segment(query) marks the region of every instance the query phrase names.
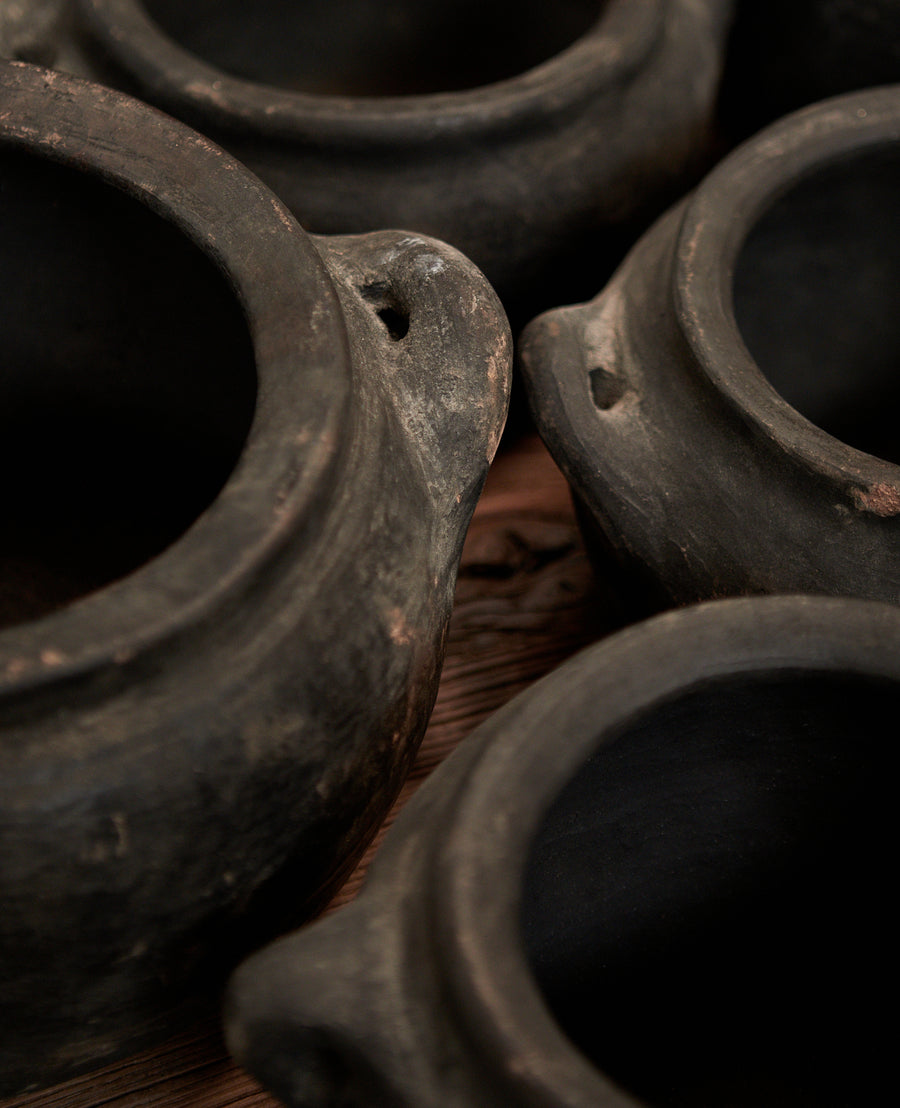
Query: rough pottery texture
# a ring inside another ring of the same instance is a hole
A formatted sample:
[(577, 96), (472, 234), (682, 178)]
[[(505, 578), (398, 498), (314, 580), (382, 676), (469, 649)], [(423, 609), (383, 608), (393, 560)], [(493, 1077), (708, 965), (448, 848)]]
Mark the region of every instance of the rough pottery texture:
[(0, 49), (60, 54), (57, 64), (136, 93), (208, 134), (244, 161), (284, 199), (307, 231), (342, 234), (400, 225), (450, 241), (481, 267), (509, 306), (534, 312), (557, 301), (562, 286), (582, 297), (596, 290), (578, 259), (609, 247), (610, 232), (660, 211), (706, 158), (732, 0), (567, 0), (550, 8), (533, 0), (470, 0), (424, 4), (409, 0), (295, 3), (231, 0), (43, 0), (65, 13), (57, 22), (46, 19), (29, 34), (11, 25)]
[(5, 1013), (0, 1060), (3, 1093), (54, 1080), (174, 1030), (193, 1002), (216, 987), (240, 953), (320, 907), (374, 832), (402, 782), (433, 704), (462, 539), (502, 427), (509, 388), (510, 340), (502, 309), (480, 273), (450, 246), (401, 232), (311, 240), (262, 183), (205, 138), (119, 93), (26, 64), (0, 66), (4, 371), (3, 451), (16, 486), (6, 500), (0, 643), (0, 1006)]
[(900, 441), (892, 414), (896, 407), (900, 328), (894, 302), (900, 275), (900, 88), (892, 87), (828, 101), (787, 118), (740, 148), (717, 167), (686, 202), (666, 215), (636, 246), (606, 289), (590, 304), (550, 312), (530, 323), (522, 338), (521, 359), (529, 401), (542, 435), (574, 487), (594, 554), (604, 565), (610, 549), (629, 572), (637, 604), (646, 607), (740, 593), (802, 591), (900, 601)]
[(291, 1108), (386, 1106), (393, 1108), (708, 1108), (711, 1104), (837, 1106), (876, 1103), (891, 1074), (876, 995), (895, 978), (892, 897), (883, 876), (897, 848), (891, 801), (896, 755), (889, 727), (900, 702), (900, 613), (892, 606), (826, 597), (730, 599), (655, 618), (583, 652), (512, 701), (474, 734), (428, 781), (400, 815), (357, 902), (250, 957), (232, 979), (225, 1013), (233, 1053)]

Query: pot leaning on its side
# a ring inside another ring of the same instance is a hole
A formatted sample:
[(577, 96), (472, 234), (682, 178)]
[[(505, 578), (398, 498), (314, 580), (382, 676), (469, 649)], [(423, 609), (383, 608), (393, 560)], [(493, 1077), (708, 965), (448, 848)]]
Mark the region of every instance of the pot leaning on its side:
[(275, 197), (236, 161), (184, 126), (121, 94), (34, 66), (0, 65), (4, 377), (1, 444), (7, 477), (0, 573), (0, 1007), (4, 1011), (0, 1082), (3, 1093), (55, 1080), (174, 1030), (189, 1005), (244, 951), (322, 906), (375, 831), (411, 762), (433, 703), (463, 536), (502, 427), (509, 390), (510, 344), (507, 322), (489, 285), (459, 253), (439, 242), (395, 231), (329, 240), (308, 238)]
[(46, 21), (15, 38), (19, 51), (60, 52), (59, 63), (138, 95), (194, 126), (236, 155), (277, 192), (307, 230), (331, 235), (400, 225), (447, 240), (473, 259), (523, 320), (556, 301), (561, 281), (588, 296), (597, 285), (581, 286), (576, 273), (587, 240), (602, 248), (622, 223), (647, 218), (672, 199), (709, 153), (710, 124), (733, 0), (563, 0), (550, 8), (540, 0), (455, 0), (424, 4), (416, 0), (323, 0), (313, 3), (230, 0), (76, 0), (77, 23)]
[(684, 203), (664, 217), (634, 248), (609, 285), (592, 303), (548, 312), (527, 326), (519, 349), (529, 402), (544, 440), (573, 487), (593, 553), (602, 561), (610, 548), (627, 570), (640, 608), (741, 593), (801, 591), (900, 601), (900, 437), (897, 426), (900, 319), (895, 304), (900, 268), (900, 85), (827, 101), (788, 117), (739, 148), (719, 165)]
[(250, 957), (231, 979), (225, 1025), (233, 1054), (292, 1108), (605, 1108), (876, 1104), (893, 1078), (882, 1000), (893, 995), (896, 967), (892, 874), (897, 842), (894, 800), (897, 752), (892, 723), (900, 709), (900, 613), (891, 605), (821, 597), (764, 597), (714, 602), (657, 617), (587, 649), (523, 693), (479, 728), (425, 784), (393, 826), (357, 902)]

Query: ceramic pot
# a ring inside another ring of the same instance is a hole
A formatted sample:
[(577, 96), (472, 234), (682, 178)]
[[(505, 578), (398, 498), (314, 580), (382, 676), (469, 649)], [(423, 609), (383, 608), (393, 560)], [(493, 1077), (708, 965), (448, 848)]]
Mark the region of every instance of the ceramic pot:
[[(136, 94), (187, 121), (237, 155), (277, 192), (309, 231), (340, 234), (399, 226), (444, 238), (473, 258), (499, 290), (508, 309), (525, 298), (532, 313), (557, 301), (561, 281), (571, 283), (588, 238), (600, 249), (614, 228), (666, 206), (705, 153), (732, 0), (566, 0), (551, 9), (536, 0), (467, 0), (424, 4), (406, 0), (293, 3), (282, 0), (193, 0), (78, 0), (80, 25), (52, 31), (70, 64)], [(38, 28), (29, 40), (32, 49), (49, 35)], [(72, 43), (84, 35), (80, 59), (73, 57)]]
[(3, 458), (10, 478), (5, 496), (0, 681), (0, 1005), (5, 1014), (0, 1060), (2, 1091), (51, 1080), (176, 1028), (181, 1010), (247, 948), (321, 906), (379, 825), (412, 759), (434, 699), (463, 535), (501, 430), (510, 383), (508, 326), (494, 294), (475, 268), (445, 244), (398, 232), (311, 240), (269, 191), (229, 156), (180, 124), (116, 92), (31, 66), (4, 64), (0, 70), (2, 183)]
[(900, 334), (893, 296), (900, 279), (900, 89), (893, 87), (829, 101), (787, 118), (740, 148), (719, 165), (686, 202), (663, 218), (636, 246), (607, 288), (593, 302), (548, 313), (528, 325), (520, 348), (528, 398), (544, 439), (574, 488), (593, 553), (605, 565), (609, 549), (627, 570), (636, 608), (738, 593), (803, 591), (900, 601), (900, 444), (894, 419)]
[(874, 1103), (891, 1069), (875, 997), (893, 986), (894, 936), (885, 869), (894, 857), (892, 729), (886, 726), (900, 706), (900, 613), (893, 606), (828, 598), (782, 597), (719, 601), (655, 618), (589, 648), (525, 692), (478, 729), (420, 790), (392, 829), (357, 902), (254, 955), (237, 971), (228, 990), (227, 1029), (232, 1052), (292, 1108), (375, 1105), (399, 1108), (607, 1108)]
[(900, 82), (900, 6), (893, 0), (758, 0), (739, 0), (727, 54), (721, 105), (721, 122), (730, 134), (744, 137), (788, 112), (827, 97), (884, 84)]

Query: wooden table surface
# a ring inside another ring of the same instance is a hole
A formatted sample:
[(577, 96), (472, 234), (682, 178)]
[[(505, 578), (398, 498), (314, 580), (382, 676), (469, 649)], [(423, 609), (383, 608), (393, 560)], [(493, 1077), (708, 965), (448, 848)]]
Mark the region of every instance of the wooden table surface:
[[(443, 675), (434, 712), (414, 769), (382, 831), (327, 911), (337, 910), (358, 892), (369, 863), (393, 817), (421, 782), (468, 733), (509, 699), (580, 648), (607, 633), (613, 625), (612, 608), (595, 583), (578, 532), (565, 481), (534, 433), (520, 431), (515, 438), (507, 434), (492, 468), (468, 534), (461, 565)], [(0, 1102), (0, 1108), (128, 1108), (151, 1105), (161, 1108), (275, 1108), (279, 1103), (229, 1060), (216, 1021), (155, 1048), (59, 1086)]]

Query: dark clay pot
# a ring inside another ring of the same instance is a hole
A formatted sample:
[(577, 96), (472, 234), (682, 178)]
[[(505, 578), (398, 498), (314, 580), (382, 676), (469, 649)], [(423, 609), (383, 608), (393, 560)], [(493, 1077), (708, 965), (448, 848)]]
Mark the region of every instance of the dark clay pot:
[(392, 829), (358, 902), (252, 956), (233, 976), (226, 1008), (228, 1041), (235, 1055), (292, 1108), (332, 1105), (413, 1108), (602, 1108), (873, 1104), (892, 1071), (877, 996), (894, 988), (894, 931), (888, 871), (896, 852), (893, 720), (900, 709), (900, 613), (892, 606), (826, 598), (780, 597), (721, 601), (658, 617), (587, 650), (518, 697), (477, 731), (421, 789)]
[(545, 440), (576, 492), (593, 552), (602, 561), (609, 547), (628, 570), (638, 605), (661, 605), (736, 593), (805, 591), (900, 601), (900, 436), (897, 421), (900, 321), (895, 302), (900, 276), (900, 87), (833, 100), (791, 116), (739, 149), (716, 168), (687, 201), (662, 219), (637, 245), (607, 288), (592, 303), (548, 313), (530, 324), (522, 338), (521, 357), (530, 405)]
[(790, 111), (831, 96), (878, 85), (900, 82), (900, 4), (895, 0), (739, 0), (728, 49), (721, 108), (722, 123), (729, 133), (743, 137)]
[[(133, 92), (188, 122), (236, 154), (278, 193), (308, 230), (341, 234), (401, 225), (448, 240), (479, 264), (507, 301), (527, 298), (534, 311), (558, 301), (560, 282), (574, 279), (573, 259), (583, 255), (586, 235), (605, 243), (611, 229), (662, 205), (705, 151), (733, 0), (563, 0), (549, 8), (537, 0), (460, 0), (424, 3), (419, 0), (320, 0), (306, 4), (285, 0), (77, 0), (81, 25), (54, 29), (66, 62)], [(73, 34), (87, 35), (80, 61), (72, 56)], [(539, 281), (550, 286), (536, 299)]]
[(250, 947), (321, 906), (370, 838), (399, 788), (433, 705), (462, 539), (502, 427), (509, 386), (508, 326), (493, 292), (473, 266), (445, 244), (398, 232), (311, 240), (264, 185), (205, 138), (119, 93), (31, 66), (3, 64), (0, 73), (2, 328), (5, 356), (1, 440), (6, 473), (0, 650), (0, 1011), (0, 1088), (5, 1092), (52, 1080), (175, 1029), (186, 1005)]

